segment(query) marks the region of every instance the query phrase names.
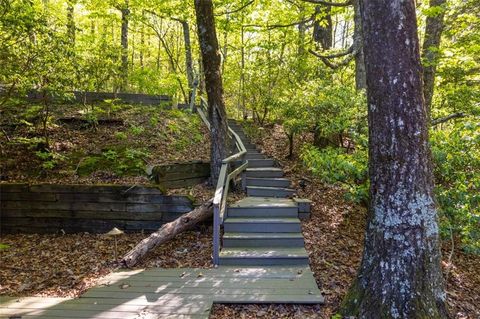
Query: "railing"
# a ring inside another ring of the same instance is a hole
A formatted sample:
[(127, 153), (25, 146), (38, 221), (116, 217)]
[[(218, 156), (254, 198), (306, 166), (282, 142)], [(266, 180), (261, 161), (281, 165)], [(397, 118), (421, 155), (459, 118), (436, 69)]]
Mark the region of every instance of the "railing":
[[(213, 261), (214, 265), (218, 265), (220, 248), (220, 234), (221, 226), (224, 221), (227, 204), (227, 200), (230, 183), (237, 176), (242, 173), (242, 188), (245, 184), (245, 176), (244, 172), (248, 166), (248, 161), (245, 160), (246, 149), (238, 135), (229, 127), (227, 128), (233, 139), (238, 152), (223, 160), (219, 176), (216, 187), (213, 203), (214, 210), (213, 215), (214, 219), (213, 228)], [(202, 96), (200, 99), (200, 105), (196, 110), (205, 124), (210, 130), (210, 124), (206, 115), (208, 103)], [(232, 164), (237, 161), (241, 161), (241, 165), (232, 170), (233, 166)]]

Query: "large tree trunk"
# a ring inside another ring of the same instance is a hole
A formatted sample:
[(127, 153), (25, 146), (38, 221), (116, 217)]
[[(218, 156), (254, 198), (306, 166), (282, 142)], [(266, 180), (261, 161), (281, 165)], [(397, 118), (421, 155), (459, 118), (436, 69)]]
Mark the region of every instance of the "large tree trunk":
[(127, 88), (128, 82), (128, 33), (129, 17), (130, 13), (128, 0), (125, 0), (124, 6), (121, 9), (121, 14), (122, 14), (121, 18), (122, 22), (121, 27), (121, 45), (122, 49), (121, 56), (121, 82), (120, 91), (124, 92)]
[(201, 222), (204, 221), (212, 216), (213, 208), (213, 198), (186, 214), (169, 223), (165, 224), (157, 231), (153, 233), (148, 237), (143, 240), (123, 257), (121, 262), (124, 267), (132, 267), (150, 251), (156, 247), (170, 240), (180, 233), (190, 229)]
[(223, 95), (223, 87), (220, 67), (221, 61), (215, 27), (213, 11), (213, 4), (211, 0), (195, 0), (195, 6), (197, 21), (198, 33), (202, 58), (209, 109), (209, 119), (211, 126), (211, 182), (215, 184), (219, 176), (222, 160), (227, 157), (228, 144), (227, 127), (227, 117)]
[(436, 208), (433, 196), (433, 186), (428, 138), (427, 115), (423, 99), (421, 69), (414, 0), (370, 0), (361, 2), (367, 82), (369, 134), (369, 156), (370, 200), (363, 257), (358, 276), (347, 295), (341, 313), (367, 319), (386, 318), (447, 318), (440, 261), (439, 234)]
[(436, 66), (438, 62), (439, 52), (441, 37), (444, 26), (444, 7), (446, 3), (446, 0), (430, 0), (430, 8), (437, 7), (442, 7), (438, 14), (427, 17), (426, 21), (425, 34), (422, 51), (423, 65), (424, 69), (423, 70), (424, 94), (425, 104), (430, 119), (430, 112), (434, 88), (435, 75), (436, 71)]
[(355, 62), (355, 81), (357, 90), (366, 89), (366, 76), (364, 56), (363, 42), (362, 21), (360, 9), (360, 0), (353, 0), (354, 12), (354, 42), (357, 47), (356, 49)]

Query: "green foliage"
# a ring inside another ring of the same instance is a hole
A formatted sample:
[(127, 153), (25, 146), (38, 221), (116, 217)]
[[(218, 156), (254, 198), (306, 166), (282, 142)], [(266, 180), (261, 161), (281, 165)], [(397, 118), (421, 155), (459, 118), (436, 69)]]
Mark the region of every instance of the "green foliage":
[(145, 130), (143, 126), (141, 126), (131, 125), (130, 127), (130, 131), (132, 135), (138, 135), (142, 134)]
[(347, 195), (347, 199), (357, 202), (366, 202), (368, 198), (368, 186), (367, 153), (365, 149), (360, 149), (356, 150), (351, 154), (346, 153), (344, 149), (330, 147), (320, 150), (312, 145), (307, 144), (302, 148), (301, 157), (304, 164), (311, 170), (313, 174), (317, 176), (324, 182), (330, 184), (339, 184), (343, 186), (348, 190)]
[(466, 251), (480, 253), (480, 152), (480, 126), (478, 122), (468, 121), (443, 130), (434, 130), (431, 135), (433, 157), (434, 161), (434, 171), (436, 183), (436, 197), (440, 208), (443, 234), (447, 236), (450, 226), (454, 232), (460, 234)]
[(0, 243), (0, 251), (5, 250), (9, 248), (10, 248), (10, 246), (6, 244)]
[(150, 153), (144, 149), (137, 149), (126, 147), (113, 147), (105, 150), (100, 154), (96, 155), (91, 155), (83, 158), (78, 166), (77, 173), (82, 176), (91, 174), (92, 172), (103, 170), (112, 172), (119, 176), (136, 175), (144, 173), (146, 160), (150, 157)]
[(51, 170), (57, 166), (60, 161), (64, 161), (65, 157), (55, 152), (47, 151), (38, 151), (34, 153), (42, 162), (41, 167), (46, 170)]
[(126, 140), (128, 137), (126, 133), (124, 132), (117, 132), (116, 131), (115, 136), (118, 140)]

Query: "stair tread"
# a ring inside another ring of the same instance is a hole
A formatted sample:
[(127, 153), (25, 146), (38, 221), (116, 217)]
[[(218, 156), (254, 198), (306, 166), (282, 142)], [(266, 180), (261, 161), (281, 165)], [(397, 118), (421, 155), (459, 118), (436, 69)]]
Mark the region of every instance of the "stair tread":
[(282, 169), (277, 167), (256, 167), (254, 168), (248, 168), (245, 170), (250, 171), (282, 171)]
[(250, 197), (250, 196), (242, 199), (229, 206), (229, 208), (270, 208), (291, 207), (296, 208), (297, 204), (291, 199), (276, 198), (266, 197)]
[(254, 189), (272, 190), (276, 190), (291, 191), (295, 191), (294, 189), (281, 187), (277, 187), (259, 186), (247, 186), (247, 188)]
[(257, 233), (235, 232), (225, 232), (224, 234), (224, 238), (248, 238), (261, 239), (270, 238), (274, 239), (287, 238), (300, 238), (304, 239), (302, 233)]
[(220, 251), (220, 257), (229, 258), (247, 257), (254, 258), (266, 258), (264, 257), (273, 258), (308, 258), (308, 255), (304, 247), (277, 247), (273, 248), (263, 247), (233, 247), (231, 248), (225, 248)]
[(266, 180), (283, 181), (289, 181), (289, 179), (288, 178), (280, 177), (248, 177), (246, 178), (250, 180), (257, 179), (262, 180)]
[(296, 223), (294, 224), (301, 223), (299, 219), (295, 217), (274, 217), (270, 218), (260, 217), (227, 217), (229, 218), (225, 219), (224, 223), (228, 224), (229, 223)]

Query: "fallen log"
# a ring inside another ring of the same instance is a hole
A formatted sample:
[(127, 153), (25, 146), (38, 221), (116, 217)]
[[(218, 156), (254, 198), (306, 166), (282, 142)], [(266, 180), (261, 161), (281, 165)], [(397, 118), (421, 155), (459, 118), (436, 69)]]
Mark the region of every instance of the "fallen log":
[(160, 245), (172, 239), (178, 234), (183, 232), (212, 216), (213, 210), (213, 198), (212, 198), (200, 206), (169, 223), (165, 224), (159, 229), (148, 237), (144, 239), (131, 250), (122, 258), (121, 263), (123, 267), (132, 267), (151, 250)]

